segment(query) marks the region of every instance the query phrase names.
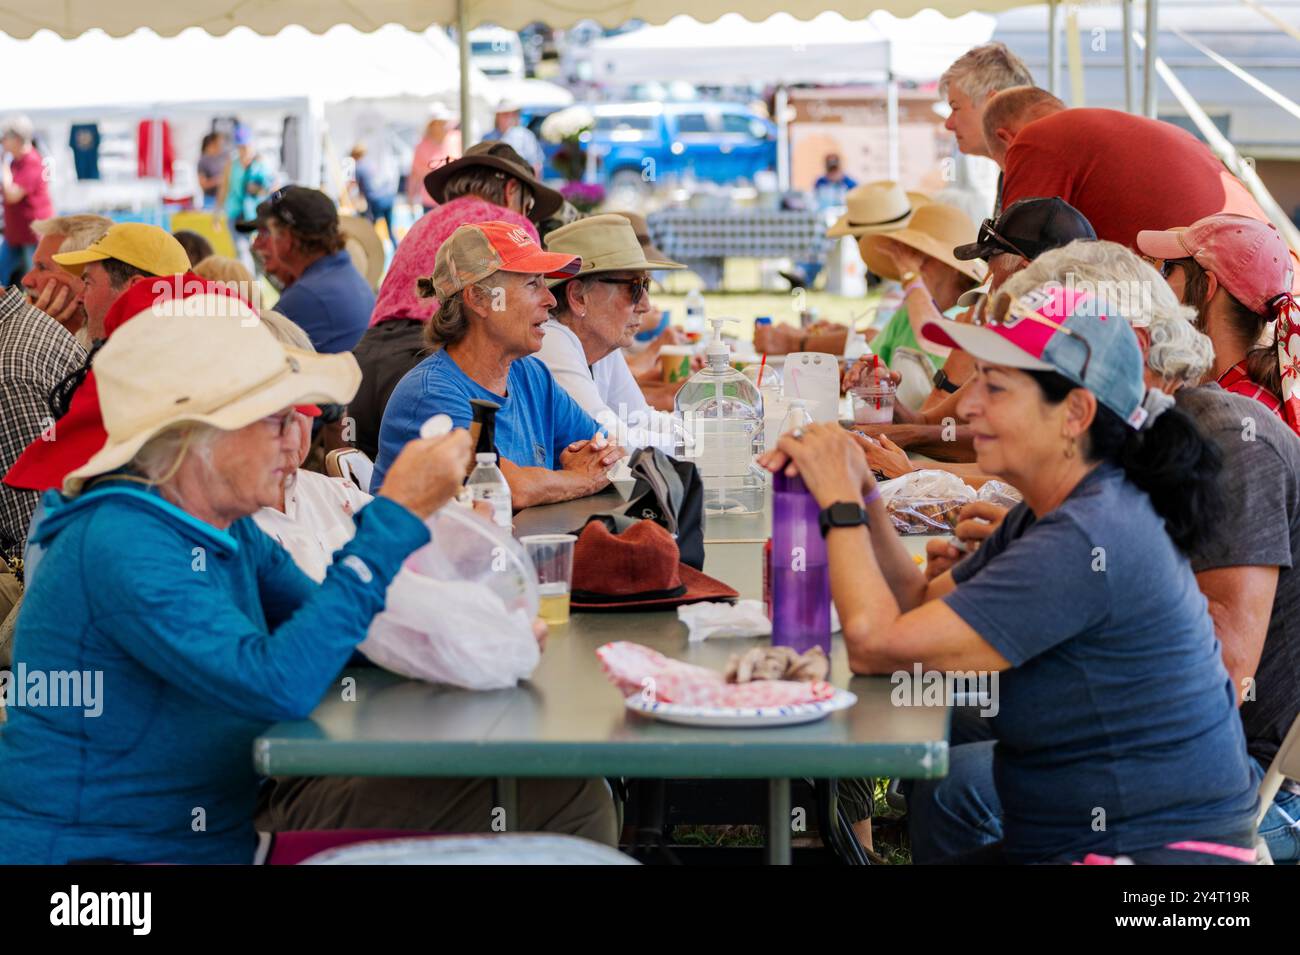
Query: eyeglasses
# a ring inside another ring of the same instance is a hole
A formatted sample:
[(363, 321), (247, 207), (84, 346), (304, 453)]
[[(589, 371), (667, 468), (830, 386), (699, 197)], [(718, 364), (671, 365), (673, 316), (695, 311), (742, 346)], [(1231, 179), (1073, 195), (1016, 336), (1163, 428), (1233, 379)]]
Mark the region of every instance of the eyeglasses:
[(1172, 274), (1175, 268), (1183, 265), (1188, 261), (1184, 258), (1164, 259), (1155, 258), (1147, 256), (1141, 256), (1144, 260), (1159, 272), (1162, 277), (1167, 280)]
[(265, 424), (274, 429), (274, 433), (281, 439), (289, 434), (291, 428), (297, 421), (297, 410), (291, 410), (282, 414), (267, 416), (261, 419), (261, 423)]
[(1088, 369), (1092, 355), (1091, 345), (1085, 337), (1035, 311), (1017, 307), (1010, 295), (1002, 292), (992, 304), (992, 315), (986, 309), (972, 319), (972, 324), (983, 326), (1009, 327), (1021, 320), (1032, 321), (1049, 327), (1081, 343), (1086, 351), (1078, 381), (1086, 382)]
[(631, 303), (634, 307), (638, 305), (644, 295), (649, 291), (651, 280), (648, 276), (634, 279), (625, 279), (602, 277), (598, 277), (597, 281), (606, 284), (627, 286), (631, 293)]
[(977, 243), (981, 245), (994, 244), (1013, 254), (1017, 255), (1031, 261), (1033, 257), (1024, 252), (1012, 242), (997, 232), (994, 226), (996, 221), (992, 219), (985, 219), (981, 225), (977, 239)]

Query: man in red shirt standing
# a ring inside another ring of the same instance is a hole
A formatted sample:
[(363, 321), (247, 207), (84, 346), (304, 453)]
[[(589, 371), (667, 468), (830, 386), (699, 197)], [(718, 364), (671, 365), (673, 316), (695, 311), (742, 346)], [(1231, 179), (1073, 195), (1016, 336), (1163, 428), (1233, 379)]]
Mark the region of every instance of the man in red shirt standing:
[(1201, 141), (1175, 125), (1116, 110), (1088, 108), (1067, 109), (1053, 94), (1033, 87), (1018, 87), (1000, 92), (985, 106), (984, 129), (990, 155), (1004, 171), (1003, 206), (1025, 198), (1060, 197), (1081, 212), (1093, 226), (1099, 238), (1134, 248), (1139, 230), (1167, 230), (1221, 212), (1237, 213), (1266, 223), (1269, 219), (1246, 188)]
[(33, 255), (39, 240), (32, 228), (33, 222), (51, 217), (53, 209), (42, 159), (33, 145), (33, 129), (31, 121), (26, 116), (14, 115), (0, 122), (0, 145), (9, 161), (4, 164), (0, 187), (3, 191), (4, 219), (4, 248), (0, 256), (0, 284), (6, 287), (15, 283), (32, 268)]

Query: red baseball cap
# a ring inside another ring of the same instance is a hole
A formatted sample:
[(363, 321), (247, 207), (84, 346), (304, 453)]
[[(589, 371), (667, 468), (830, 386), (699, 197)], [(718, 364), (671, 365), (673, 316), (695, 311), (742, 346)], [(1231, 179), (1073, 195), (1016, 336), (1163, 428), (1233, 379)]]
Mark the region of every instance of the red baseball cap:
[(500, 221), (460, 225), (440, 247), (436, 255), (434, 271), (425, 294), (431, 292), (441, 299), (449, 297), (498, 271), (544, 275), (550, 278), (568, 278), (577, 274), (581, 264), (581, 256), (544, 251), (521, 226)]
[[(93, 371), (87, 371), (84, 379), (74, 392), (67, 411), (55, 424), (27, 447), (4, 476), (3, 482), (10, 487), (41, 491), (61, 488), (66, 475), (82, 466), (104, 446), (107, 436), (103, 423), (98, 393)], [(108, 338), (129, 319), (150, 310), (165, 307), (167, 303), (197, 295), (221, 295), (241, 299), (232, 288), (222, 283), (205, 280), (190, 271), (179, 275), (139, 281), (130, 286), (111, 306), (105, 318), (105, 333)]]
[(1138, 232), (1136, 240), (1137, 248), (1148, 257), (1170, 260), (1191, 257), (1206, 270), (1213, 273), (1230, 294), (1253, 312), (1265, 315), (1271, 314), (1269, 303), (1292, 288), (1294, 277), (1293, 261), (1287, 244), (1274, 225), (1239, 214), (1221, 213), (1202, 218), (1190, 226), (1161, 231), (1149, 230)]

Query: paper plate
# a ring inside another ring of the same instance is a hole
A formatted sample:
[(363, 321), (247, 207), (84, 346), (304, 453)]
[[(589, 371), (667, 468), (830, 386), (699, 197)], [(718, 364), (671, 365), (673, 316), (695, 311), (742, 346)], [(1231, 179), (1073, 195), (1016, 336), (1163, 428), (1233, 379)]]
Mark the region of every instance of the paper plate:
[(722, 708), (705, 707), (645, 700), (638, 692), (625, 699), (625, 708), (656, 720), (683, 725), (706, 727), (768, 727), (815, 722), (836, 711), (850, 707), (857, 702), (856, 694), (838, 688), (830, 699), (817, 702), (766, 707)]

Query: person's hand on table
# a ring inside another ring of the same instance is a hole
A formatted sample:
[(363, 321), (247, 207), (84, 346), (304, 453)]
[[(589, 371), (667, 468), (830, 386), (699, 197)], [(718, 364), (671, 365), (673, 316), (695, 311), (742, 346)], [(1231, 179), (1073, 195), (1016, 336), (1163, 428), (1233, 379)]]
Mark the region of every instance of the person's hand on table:
[(823, 422), (804, 426), (799, 437), (794, 430), (781, 435), (776, 449), (759, 457), (759, 464), (772, 472), (783, 471), (788, 476), (799, 476), (822, 508), (839, 501), (859, 501), (874, 489), (875, 481), (865, 455), (853, 438), (837, 424)]
[(78, 298), (69, 287), (51, 279), (44, 286), (37, 297), (33, 298), (29, 291), (28, 296), (29, 301), (34, 307), (43, 312), (60, 324), (65, 324), (75, 316), (79, 303)]
[(905, 451), (883, 434), (874, 437), (858, 431), (849, 431), (850, 437), (864, 450), (869, 465), (873, 470), (883, 473), (886, 478), (892, 479), (915, 470)]
[(959, 513), (953, 536), (964, 544), (964, 550), (953, 544), (951, 538), (938, 538), (929, 540), (926, 545), (926, 561), (925, 574), (927, 580), (932, 580), (949, 570), (964, 557), (978, 548), (981, 542), (994, 532), (1010, 509), (984, 501), (975, 501), (964, 506)]
[(603, 489), (610, 483), (607, 472), (617, 461), (626, 456), (626, 450), (602, 434), (598, 433), (590, 439), (571, 443), (560, 455), (561, 469), (566, 472), (582, 476), (586, 479), (585, 494), (591, 494)]
[(413, 440), (407, 443), (389, 469), (379, 494), (401, 504), (421, 518), (425, 518), (452, 498), (462, 486), (472, 455), (472, 443), (468, 430), (456, 429), (447, 434), (434, 438)]

